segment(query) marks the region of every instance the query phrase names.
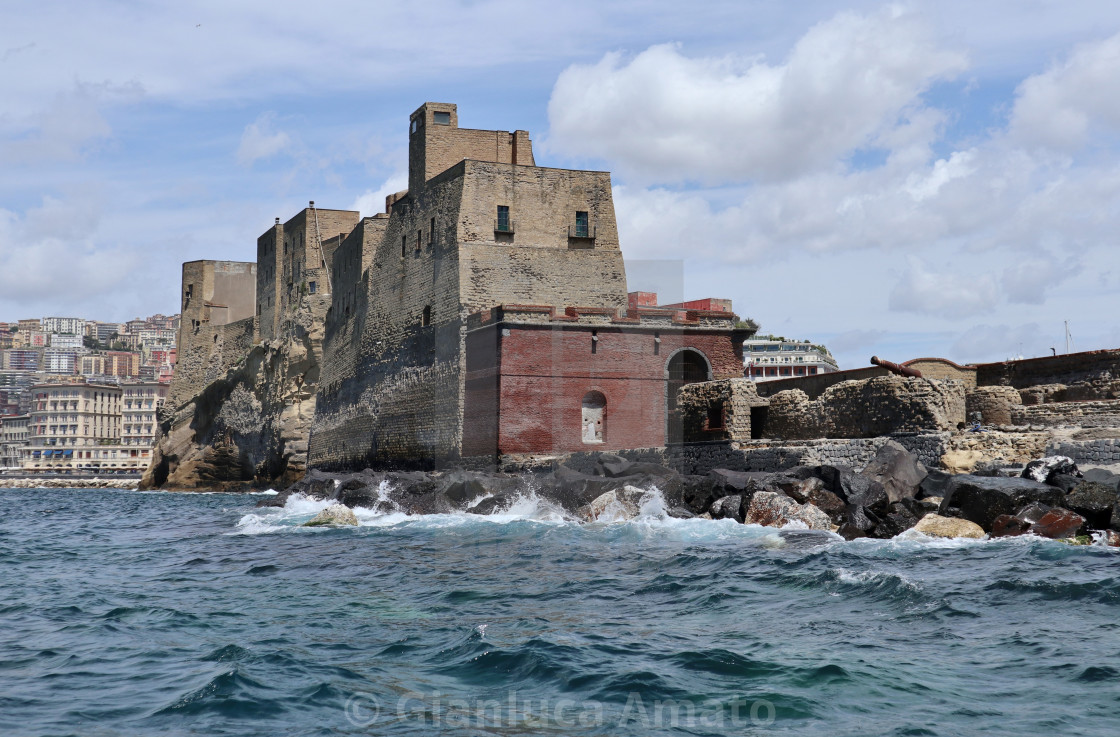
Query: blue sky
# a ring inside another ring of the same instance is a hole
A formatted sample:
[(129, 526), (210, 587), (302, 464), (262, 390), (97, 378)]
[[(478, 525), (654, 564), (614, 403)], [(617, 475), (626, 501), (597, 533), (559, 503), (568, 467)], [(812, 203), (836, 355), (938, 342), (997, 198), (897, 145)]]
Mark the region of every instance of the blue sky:
[(1063, 321), (1069, 320), (1077, 350), (1120, 346), (1120, 251), (1115, 247), (1120, 221), (1120, 4), (1099, 2), (708, 2), (687, 7), (677, 2), (319, 2), (312, 13), (305, 3), (136, 2), (66, 3), (5, 3), (0, 55), (0, 320), (60, 314), (112, 320), (176, 310), (180, 262), (199, 258), (253, 259), (257, 234), (314, 200), (321, 207), (380, 209), (384, 193), (403, 188), (407, 115), (425, 100), (456, 102), (463, 127), (530, 130), (539, 164), (611, 170), (624, 255), (630, 264), (631, 288), (733, 298), (736, 310), (774, 333), (830, 344), (843, 367), (865, 366), (872, 353), (897, 361), (930, 354), (968, 363), (1064, 351)]

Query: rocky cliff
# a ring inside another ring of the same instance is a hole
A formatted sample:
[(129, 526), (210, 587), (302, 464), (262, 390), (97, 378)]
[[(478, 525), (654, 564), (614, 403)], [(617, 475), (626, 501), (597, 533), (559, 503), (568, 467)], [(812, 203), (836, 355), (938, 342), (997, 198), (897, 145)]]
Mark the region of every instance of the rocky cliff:
[(322, 355), (323, 320), (312, 317), (324, 307), (313, 297), (306, 299), (293, 314), (281, 338), (255, 345), (221, 377), (206, 383), (201, 390), (173, 405), (165, 405), (160, 414), (160, 432), (149, 468), (142, 479), (140, 488), (174, 490), (230, 490), (252, 486), (285, 486), (300, 479), (306, 471), (308, 442)]

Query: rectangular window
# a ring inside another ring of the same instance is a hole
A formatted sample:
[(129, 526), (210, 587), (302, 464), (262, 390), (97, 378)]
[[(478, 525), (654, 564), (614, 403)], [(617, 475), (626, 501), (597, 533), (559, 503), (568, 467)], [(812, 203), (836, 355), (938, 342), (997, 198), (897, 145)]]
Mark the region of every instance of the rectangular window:
[(436, 218), (432, 217), (430, 220), (429, 245), (430, 248), (434, 246), (435, 236)]
[(589, 222), (588, 213), (585, 211), (576, 211), (575, 236), (577, 237), (584, 238), (589, 237)]
[(450, 125), (451, 121), (450, 112), (444, 111), (435, 111), (433, 114), (433, 122), (438, 125)]
[(416, 236), (416, 241), (415, 250), (420, 253), (422, 246), (422, 230), (418, 230)]
[(406, 257), (407, 243), (407, 235), (402, 235), (401, 246), (401, 257), (404, 258)]
[(497, 215), (496, 230), (500, 232), (510, 232), (509, 206), (497, 205)]
[(317, 283), (314, 281), (310, 281), (308, 285), (310, 294), (315, 294), (317, 290)]

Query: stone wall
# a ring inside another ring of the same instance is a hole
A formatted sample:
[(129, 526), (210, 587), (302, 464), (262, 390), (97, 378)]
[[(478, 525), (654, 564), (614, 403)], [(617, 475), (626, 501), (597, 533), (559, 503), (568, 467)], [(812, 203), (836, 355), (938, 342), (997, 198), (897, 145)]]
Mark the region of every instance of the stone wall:
[(1085, 428), (1120, 428), (1120, 400), (1104, 400), (1098, 401), (1064, 402), (1012, 407), (1008, 424), (1027, 426), (1060, 427), (1078, 426)]
[[(860, 471), (872, 460), (882, 445), (891, 440), (901, 444), (929, 468), (937, 467), (948, 437), (946, 433), (904, 434), (864, 439), (818, 440), (791, 442), (752, 441), (747, 443), (715, 442), (615, 451), (617, 455), (635, 462), (649, 462), (666, 466), (685, 474), (705, 474), (716, 468), (733, 470), (774, 472), (800, 465), (844, 465)], [(532, 459), (522, 456), (503, 457), (501, 466), (504, 470), (519, 471), (561, 462), (577, 470), (592, 472), (598, 457), (590, 453), (574, 453), (567, 456), (545, 459)]]
[[(363, 281), (351, 320), (333, 323), (324, 350), (332, 359), (319, 395), (319, 410), (310, 439), (310, 459), (316, 467), (337, 469), (384, 465), (431, 467), (437, 457), (458, 454), (461, 421), (460, 372), (461, 315), (457, 236), (463, 178), (445, 175), (393, 202), (388, 220), (371, 227), (372, 256), (362, 274)], [(341, 293), (351, 289), (356, 272), (335, 287)]]
[[(511, 140), (507, 153), (491, 153), (489, 161), (461, 160), (431, 177), (428, 154), (436, 155), (432, 139), (418, 155), (418, 136), (443, 136), (449, 144), (443, 163), (464, 154), (483, 156), (476, 132), (459, 131), (454, 107), (429, 104), (417, 112), (426, 117), (442, 109), (452, 113), (450, 129), (426, 119), (410, 140), (410, 189), (390, 198), (390, 212), (367, 269), (340, 276), (334, 290), (342, 295), (354, 289), (352, 316), (331, 317), (324, 351), (330, 358), (320, 390), (319, 409), (310, 440), (311, 464), (334, 469), (389, 465), (429, 467), (463, 455), (466, 389), (463, 367), (467, 315), (503, 304), (589, 305), (611, 309), (626, 306), (625, 273), (615, 225), (609, 175), (520, 165), (532, 161), (527, 135), (523, 143)], [(588, 212), (595, 238), (569, 238), (576, 211)], [(498, 205), (510, 207), (511, 232), (496, 230)], [(353, 254), (345, 239), (339, 253)], [(506, 162), (517, 145), (516, 162)]]
[(843, 382), (827, 389), (818, 399), (810, 400), (801, 390), (788, 390), (771, 396), (764, 436), (792, 440), (819, 438), (867, 438), (895, 433), (925, 430), (952, 430), (965, 419), (964, 387), (958, 382), (910, 378), (888, 375), (860, 381)]
[(1081, 466), (1095, 466), (1120, 464), (1120, 438), (1104, 438), (1092, 440), (1071, 440), (1056, 442), (1049, 446), (1045, 451), (1045, 455), (1063, 455), (1071, 458)]
[(923, 378), (934, 379), (955, 380), (961, 382), (967, 391), (976, 387), (976, 366), (962, 366), (943, 358), (924, 357), (906, 361), (901, 365), (907, 368), (912, 368), (921, 372)]
[(1012, 415), (1014, 410), (1021, 407), (1022, 401), (1018, 391), (1012, 387), (1006, 386), (988, 386), (974, 389), (966, 393), (966, 413), (967, 421), (971, 422), (978, 413), (982, 423), (988, 425), (1003, 425), (1020, 424), (1013, 422)]
[(257, 239), (257, 265), (256, 312), (259, 324), (259, 337), (263, 340), (272, 340), (279, 332), (279, 322), (281, 293), (280, 289), (283, 266), (284, 226), (277, 217), (275, 224)]
[(215, 377), (223, 374), (247, 353), (246, 339), (251, 346), (256, 328), (255, 315), (256, 265), (248, 262), (194, 261), (182, 264), (182, 307), (175, 372), (169, 389), (168, 404), (181, 404), (196, 394)]
[(1083, 385), (1080, 395), (1067, 397), (1071, 399), (1104, 399), (1115, 398), (1114, 393), (1120, 391), (1120, 349), (1076, 353), (1015, 361), (977, 365), (977, 386), (1003, 385), (1023, 389), (1033, 386), (1048, 384)]
[(1045, 454), (1045, 449), (1052, 436), (1044, 432), (998, 432), (986, 431), (957, 433), (948, 437), (945, 444), (945, 452), (949, 453), (970, 455), (973, 462), (980, 460), (1001, 465), (1024, 464)]
[[(461, 279), (461, 303), (467, 314), (502, 304), (525, 304), (627, 308), (625, 269), (618, 239), (609, 174), (468, 161), (461, 164), (463, 182), (457, 229)], [(595, 238), (582, 239), (568, 238), (578, 210), (587, 212)], [(508, 206), (514, 232), (510, 234), (495, 231), (496, 205)]]
[(686, 441), (711, 440), (750, 441), (752, 437), (751, 417), (753, 408), (768, 406), (769, 402), (758, 395), (756, 382), (742, 377), (687, 385), (680, 390), (678, 401)]
[(879, 376), (890, 376), (891, 372), (879, 366), (870, 366), (861, 368), (807, 376), (758, 382), (758, 394), (763, 397), (771, 397), (780, 392), (795, 389), (802, 391), (810, 399), (816, 399), (828, 389), (837, 384), (847, 381), (870, 379)]
[[(471, 159), (533, 167), (535, 163), (529, 134), (525, 131), (510, 132), (490, 130), (462, 129), (458, 127), (457, 105), (448, 103), (427, 102), (410, 115), (409, 146), (409, 190), (415, 192), (427, 182), (465, 159)], [(446, 116), (446, 124), (436, 123), (436, 112)]]

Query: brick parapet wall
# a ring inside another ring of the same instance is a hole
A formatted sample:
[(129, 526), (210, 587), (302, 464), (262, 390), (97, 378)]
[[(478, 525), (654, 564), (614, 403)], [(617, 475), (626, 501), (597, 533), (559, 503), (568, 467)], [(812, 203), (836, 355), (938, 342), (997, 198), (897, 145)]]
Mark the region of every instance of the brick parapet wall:
[(1120, 378), (1120, 348), (1076, 353), (1014, 361), (980, 364), (977, 368), (977, 386), (1000, 385), (1012, 386), (1018, 389), (1044, 384), (1065, 384), (1105, 382), (1109, 383)]

